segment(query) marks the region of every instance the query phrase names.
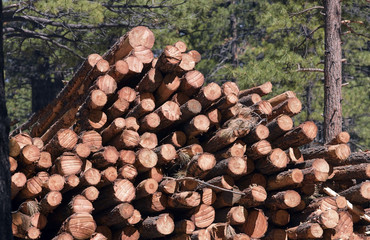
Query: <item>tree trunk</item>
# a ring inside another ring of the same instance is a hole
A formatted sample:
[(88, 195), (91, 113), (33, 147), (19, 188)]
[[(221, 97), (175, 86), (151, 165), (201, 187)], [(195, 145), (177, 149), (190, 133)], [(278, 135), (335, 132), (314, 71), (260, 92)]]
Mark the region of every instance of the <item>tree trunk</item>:
[(1, 30), (0, 35), (0, 236), (3, 236), (4, 239), (12, 239), (12, 235), (11, 222), (12, 221), (10, 211), (11, 211), (10, 190), (10, 168), (8, 159), (9, 153), (8, 145), (9, 125), (9, 121), (7, 113), (5, 97), (4, 70), (4, 64), (3, 41), (3, 30), (2, 1), (0, 4), (0, 26)]
[(340, 33), (341, 35), (341, 6), (339, 0), (325, 0), (325, 57), (324, 74), (325, 81), (324, 98), (324, 141), (325, 143), (329, 141), (342, 131), (342, 121), (341, 98), (342, 71), (341, 58), (342, 58)]

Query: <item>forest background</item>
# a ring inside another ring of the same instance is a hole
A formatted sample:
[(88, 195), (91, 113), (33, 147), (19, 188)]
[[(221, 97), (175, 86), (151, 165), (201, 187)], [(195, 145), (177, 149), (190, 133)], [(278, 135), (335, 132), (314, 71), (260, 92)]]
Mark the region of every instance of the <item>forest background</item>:
[[(319, 128), (319, 134), (315, 142), (323, 142), (322, 132), (324, 92), (324, 18), (322, 1), (261, 0), (257, 1), (241, 0), (101, 0), (94, 1), (82, 0), (36, 0), (34, 1), (3, 1), (3, 27), (5, 67), (5, 87), (8, 113), (13, 129), (29, 118), (31, 114), (48, 104), (70, 79), (85, 57), (92, 53), (103, 53), (122, 35), (134, 26), (141, 25), (148, 26), (156, 35), (156, 44), (152, 50), (157, 57), (165, 45), (172, 44), (179, 40), (185, 41), (189, 49), (195, 49), (201, 53), (203, 60), (195, 67), (204, 74), (207, 82), (216, 82), (235, 81), (241, 89), (251, 87), (269, 81), (273, 83), (273, 96), (288, 90), (294, 91), (303, 104), (303, 113), (296, 117), (296, 123), (313, 119)], [(369, 1), (360, 0), (356, 1), (342, 1), (342, 95), (343, 129), (351, 134), (350, 145), (353, 151), (370, 149), (370, 112), (368, 108), (370, 104), (370, 28)]]

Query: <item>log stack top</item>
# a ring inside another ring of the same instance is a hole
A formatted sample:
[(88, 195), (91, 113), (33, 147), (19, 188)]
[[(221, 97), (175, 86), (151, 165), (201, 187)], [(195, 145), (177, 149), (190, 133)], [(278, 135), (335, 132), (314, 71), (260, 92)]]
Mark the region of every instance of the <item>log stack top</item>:
[[(344, 131), (326, 145), (307, 146), (317, 137), (318, 128), (313, 121), (299, 123), (293, 118), (302, 110), (302, 104), (294, 92), (289, 91), (270, 97), (274, 85), (270, 82), (240, 90), (235, 82), (228, 81), (220, 85), (216, 83), (205, 83), (206, 76), (194, 69), (201, 58), (199, 52), (190, 49), (181, 41), (165, 46), (158, 56), (153, 55), (154, 35), (147, 27), (139, 26), (124, 34), (104, 55), (90, 54), (53, 103), (34, 115), (20, 129), (30, 132), (14, 133), (10, 139), (11, 193), (13, 204), (13, 235), (22, 239), (187, 239), (305, 239), (315, 238), (336, 239), (355, 239), (366, 234), (362, 227), (368, 219), (369, 185), (370, 170), (368, 153), (351, 153), (348, 145), (349, 135)], [(330, 187), (341, 195), (328, 197), (323, 192), (324, 187)]]

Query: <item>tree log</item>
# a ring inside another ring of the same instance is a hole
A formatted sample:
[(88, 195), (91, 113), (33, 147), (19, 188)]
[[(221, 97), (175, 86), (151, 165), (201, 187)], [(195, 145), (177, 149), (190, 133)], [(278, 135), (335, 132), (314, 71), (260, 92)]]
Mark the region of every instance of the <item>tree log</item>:
[(259, 94), (260, 96), (264, 96), (268, 94), (272, 91), (272, 86), (271, 82), (267, 82), (259, 86), (253, 87), (249, 89), (241, 90), (239, 94), (239, 98), (249, 95), (253, 93)]
[(167, 214), (161, 214), (157, 216), (153, 217), (148, 217), (143, 221), (141, 226), (139, 229), (140, 234), (140, 238), (144, 239), (148, 239), (162, 237), (166, 236), (170, 234), (174, 231), (175, 225), (173, 219), (170, 215), (166, 213)]
[[(252, 238), (260, 238), (264, 236), (268, 228), (268, 224), (267, 219), (262, 210), (258, 209), (254, 209), (250, 211), (249, 210), (247, 219), (244, 224), (240, 226), (239, 230), (244, 233), (245, 233)], [(254, 223), (252, 224), (249, 223)]]

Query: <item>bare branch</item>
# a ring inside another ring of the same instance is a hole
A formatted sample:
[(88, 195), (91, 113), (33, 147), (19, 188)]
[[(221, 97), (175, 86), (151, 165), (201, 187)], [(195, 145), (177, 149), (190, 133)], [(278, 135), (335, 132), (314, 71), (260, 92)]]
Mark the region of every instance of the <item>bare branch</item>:
[(203, 185), (207, 186), (211, 188), (216, 189), (223, 191), (237, 194), (242, 195), (247, 195), (244, 193), (239, 191), (235, 191), (227, 189), (213, 185), (199, 179), (191, 177), (171, 178), (173, 177), (162, 177), (165, 179), (169, 179), (177, 181), (184, 181), (188, 180), (195, 181)]
[(323, 74), (324, 70), (323, 69), (317, 68), (301, 68), (299, 63), (298, 66), (297, 70), (294, 71), (299, 72), (322, 72)]
[(313, 6), (313, 7), (306, 9), (303, 10), (299, 12), (289, 14), (290, 18), (291, 17), (302, 14), (308, 11), (310, 11), (316, 9), (324, 9), (324, 7), (322, 6)]

